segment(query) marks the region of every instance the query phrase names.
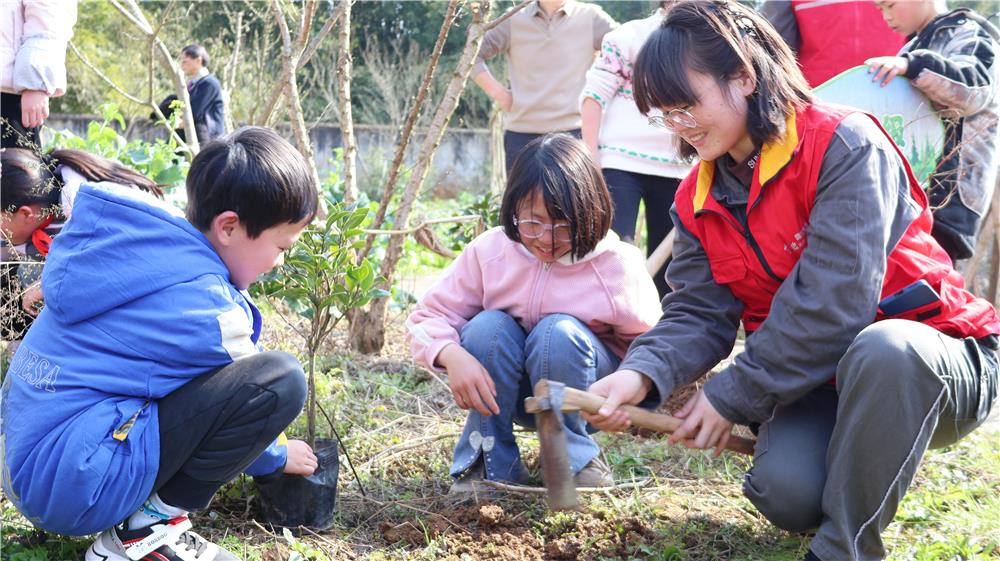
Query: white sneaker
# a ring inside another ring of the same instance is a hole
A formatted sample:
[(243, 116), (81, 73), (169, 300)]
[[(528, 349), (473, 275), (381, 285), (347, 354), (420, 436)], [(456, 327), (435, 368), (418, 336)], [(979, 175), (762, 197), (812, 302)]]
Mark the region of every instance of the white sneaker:
[(240, 561), (233, 554), (191, 531), (192, 525), (187, 516), (181, 516), (132, 530), (125, 529), (127, 522), (102, 532), (86, 552), (85, 561)]

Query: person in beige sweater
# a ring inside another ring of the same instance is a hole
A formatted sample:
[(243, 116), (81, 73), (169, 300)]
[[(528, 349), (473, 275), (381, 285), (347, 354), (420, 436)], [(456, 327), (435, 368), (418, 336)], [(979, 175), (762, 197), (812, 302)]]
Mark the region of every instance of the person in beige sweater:
[[(586, 75), (606, 33), (617, 27), (617, 23), (597, 5), (569, 0), (537, 0), (489, 31), (485, 36), (472, 74), (476, 83), (506, 112), (504, 144), (508, 172), (517, 154), (534, 138), (552, 132), (567, 132), (579, 138), (581, 123), (579, 101), (585, 82)], [(484, 62), (502, 53), (507, 55), (510, 88), (499, 82), (490, 72)]]

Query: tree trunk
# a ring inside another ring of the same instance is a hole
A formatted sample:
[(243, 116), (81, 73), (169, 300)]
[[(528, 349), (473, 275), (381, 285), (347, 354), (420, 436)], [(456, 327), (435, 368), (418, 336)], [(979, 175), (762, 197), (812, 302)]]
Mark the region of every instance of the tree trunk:
[[(1000, 177), (998, 177), (993, 199), (980, 228), (976, 245), (972, 255), (964, 265), (962, 271), (968, 290), (991, 301), (996, 299), (996, 282), (992, 280), (996, 275), (995, 271), (1000, 267), (1000, 263), (993, 258), (994, 252), (990, 251), (994, 243), (1000, 246)], [(984, 275), (982, 267), (984, 262), (988, 264)]]
[(224, 66), (221, 75), (221, 87), (223, 94), (225, 128), (226, 132), (231, 132), (236, 129), (231, 106), (231, 96), (232, 82), (238, 67), (242, 40), (243, 22), (244, 12), (240, 11), (236, 13), (234, 29), (235, 43), (231, 57)]
[[(451, 0), (448, 7), (436, 42), (415, 99), (405, 122), (402, 127), (393, 160), (389, 168), (388, 177), (384, 186), (381, 200), (374, 219), (369, 228), (374, 230), (381, 229), (388, 207), (396, 190), (396, 184), (411, 137), (414, 128), (418, 120), (425, 100), (432, 84), (433, 76), (437, 66), (457, 10), (458, 0)], [(358, 256), (359, 260), (364, 259), (369, 253), (374, 243), (376, 234), (369, 234), (366, 239), (364, 247)]]
[(316, 390), (315, 367), (315, 358), (316, 350), (311, 348), (309, 352), (308, 363), (308, 385), (307, 408), (307, 436), (309, 447), (315, 449), (316, 424)]
[[(296, 71), (300, 69), (312, 58), (323, 39), (327, 36), (342, 14), (344, 3), (339, 9), (329, 18), (308, 47), (304, 47), (305, 41), (303, 36), (297, 43), (303, 46), (296, 51), (300, 54), (297, 63)], [(279, 81), (274, 84), (261, 113), (254, 122), (261, 126), (267, 127), (282, 96), (284, 89)], [(311, 13), (315, 13), (314, 9)]]
[[(424, 139), (417, 162), (406, 185), (400, 205), (396, 212), (396, 228), (405, 228), (415, 199), (427, 175), (431, 161), (465, 86), (482, 42), (487, 25), (482, 23), (490, 8), (489, 3), (484, 3), (479, 11), (474, 9), (474, 21), (470, 27), (467, 42), (445, 93), (438, 106), (433, 120)], [(373, 301), (367, 314), (358, 314), (352, 327), (352, 344), (356, 350), (366, 353), (379, 352), (384, 344), (384, 322), (388, 298), (380, 298)], [(406, 237), (393, 235), (390, 239), (380, 274), (384, 280), (380, 287), (389, 291)]]
[[(290, 123), (297, 146), (308, 166), (313, 179), (318, 189), (321, 184), (308, 131), (305, 125), (297, 85), (296, 72), (300, 50), (293, 44), (281, 5), (279, 0), (272, 0), (272, 5), (281, 34), (283, 46), (281, 58), (283, 69), (283, 77)], [(303, 8), (303, 22), (300, 26), (300, 34), (299, 41), (303, 42), (302, 34), (308, 30), (312, 15), (315, 11), (315, 1), (306, 4)]]
[(490, 121), (490, 149), (491, 161), (490, 190), (493, 195), (501, 196), (505, 190), (506, 182), (506, 161), (503, 138), (504, 138), (504, 130), (503, 126), (504, 114), (503, 110), (497, 105), (495, 105)]
[(354, 132), (352, 111), (351, 90), (352, 62), (350, 33), (352, 0), (342, 0), (343, 6), (339, 37), (338, 54), (338, 70), (337, 79), (340, 120), (340, 125), (342, 136), (343, 160), (344, 204), (353, 204), (357, 199), (357, 182), (356, 159), (357, 150)]
[[(993, 208), (992, 213), (994, 218), (993, 245), (993, 252), (989, 270), (990, 278), (990, 289), (992, 296), (994, 306), (1000, 309), (1000, 187), (995, 191), (992, 206)], [(983, 232), (983, 235), (989, 235), (989, 232)]]

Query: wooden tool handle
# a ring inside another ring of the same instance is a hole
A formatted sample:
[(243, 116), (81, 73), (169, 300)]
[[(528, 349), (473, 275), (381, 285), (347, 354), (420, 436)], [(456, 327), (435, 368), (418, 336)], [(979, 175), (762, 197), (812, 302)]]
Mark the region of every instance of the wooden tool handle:
[[(655, 413), (645, 409), (631, 405), (621, 405), (619, 409), (628, 413), (632, 424), (638, 427), (653, 430), (660, 432), (672, 433), (680, 427), (683, 421), (670, 415)], [(567, 387), (563, 399), (564, 409), (570, 408), (582, 410), (592, 414), (597, 413), (605, 401), (604, 397), (587, 392)], [(730, 435), (725, 449), (753, 456), (755, 441), (746, 438)]]

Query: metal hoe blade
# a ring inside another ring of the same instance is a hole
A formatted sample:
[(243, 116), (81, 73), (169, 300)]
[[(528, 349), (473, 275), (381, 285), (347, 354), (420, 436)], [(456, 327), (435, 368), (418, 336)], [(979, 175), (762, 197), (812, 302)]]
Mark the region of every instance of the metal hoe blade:
[(536, 414), (536, 426), (539, 437), (542, 475), (547, 491), (546, 495), (549, 508), (553, 510), (570, 510), (578, 508), (578, 499), (569, 461), (563, 415), (560, 409), (562, 402), (564, 385), (550, 382), (548, 396), (541, 399), (548, 406)]

